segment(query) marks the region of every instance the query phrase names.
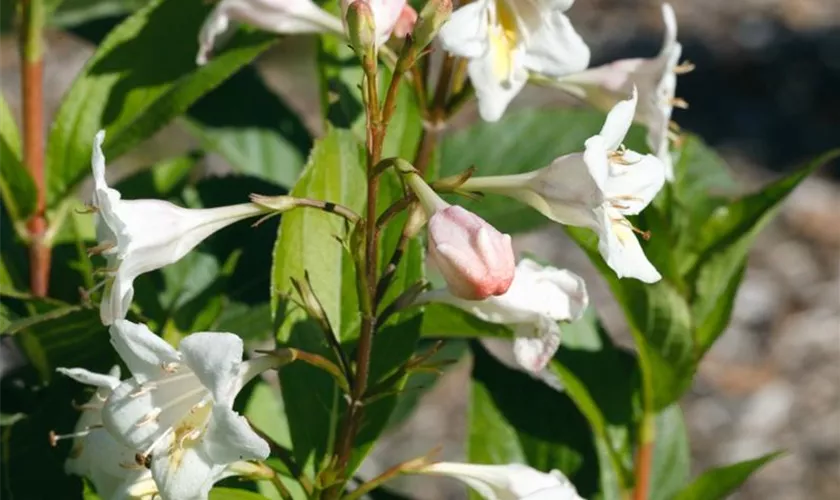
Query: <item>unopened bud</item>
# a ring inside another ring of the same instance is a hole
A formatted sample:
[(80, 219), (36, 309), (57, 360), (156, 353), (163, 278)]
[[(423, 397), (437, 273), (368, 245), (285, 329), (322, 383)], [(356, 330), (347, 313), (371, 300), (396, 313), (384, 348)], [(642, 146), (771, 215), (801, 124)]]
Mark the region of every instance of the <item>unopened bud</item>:
[(404, 5), (394, 26), (393, 35), (398, 38), (405, 38), (407, 34), (412, 33), (418, 18), (418, 14), (409, 4)]
[(510, 236), (500, 232), (477, 215), (457, 205), (451, 205), (444, 200), (412, 169), (397, 167), (407, 184), (415, 193), (428, 217), (428, 256), (446, 280), (449, 290), (453, 295), (468, 300), (482, 300), (491, 296), (504, 294), (512, 284), (516, 264)]
[(421, 11), (414, 28), (413, 35), (415, 46), (418, 50), (421, 50), (431, 43), (439, 31), (441, 27), (449, 18), (452, 12), (453, 8), (451, 0), (429, 0)]
[(349, 40), (351, 46), (362, 61), (376, 61), (376, 29), (373, 12), (369, 3), (367, 0), (356, 0), (348, 5), (345, 16), (346, 26)]
[(510, 236), (500, 232), (477, 215), (459, 206), (455, 205), (439, 211), (431, 217), (428, 224), (429, 252), (430, 259), (442, 274), (448, 285), (450, 292), (455, 296), (469, 300), (480, 300), (507, 292), (513, 280), (515, 271), (515, 259)]

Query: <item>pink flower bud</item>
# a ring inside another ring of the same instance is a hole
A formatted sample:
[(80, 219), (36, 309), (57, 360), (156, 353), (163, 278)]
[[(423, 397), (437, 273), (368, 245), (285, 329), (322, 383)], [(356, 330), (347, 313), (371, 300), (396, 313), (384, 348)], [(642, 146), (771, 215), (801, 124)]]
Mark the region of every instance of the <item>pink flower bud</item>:
[(512, 283), (515, 271), (515, 259), (509, 235), (500, 232), (477, 215), (457, 205), (453, 205), (436, 211), (428, 221), (429, 257), (444, 277), (452, 294), (458, 297), (469, 300), (482, 300), (491, 296), (504, 294)]
[(417, 12), (410, 5), (406, 4), (402, 9), (393, 30), (393, 35), (398, 38), (403, 38), (413, 30), (418, 18)]

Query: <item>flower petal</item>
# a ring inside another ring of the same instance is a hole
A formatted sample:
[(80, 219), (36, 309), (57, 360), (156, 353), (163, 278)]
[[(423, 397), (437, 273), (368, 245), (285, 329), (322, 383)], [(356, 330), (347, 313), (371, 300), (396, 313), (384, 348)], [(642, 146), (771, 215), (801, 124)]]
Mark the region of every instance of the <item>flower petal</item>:
[[(537, 171), (528, 183), (529, 188), (537, 194), (542, 203), (529, 203), (546, 216), (559, 223), (587, 227), (594, 227), (595, 223), (592, 216), (592, 210), (603, 203), (604, 197), (582, 154), (577, 153), (562, 156), (556, 159), (549, 165)], [(595, 155), (595, 159), (599, 160), (601, 156)], [(520, 196), (527, 203), (528, 199)], [(590, 155), (596, 150), (594, 146)]]
[(224, 465), (215, 464), (206, 454), (201, 446), (178, 448), (169, 453), (161, 453), (152, 456), (151, 469), (152, 475), (159, 489), (162, 500), (206, 500), (215, 481), (224, 471)]
[(486, 52), (488, 47), (488, 22), (487, 13), (491, 3), (487, 0), (480, 0), (467, 4), (454, 11), (447, 22), (443, 25), (439, 33), (439, 37), (443, 48), (454, 55), (466, 58), (477, 58)]
[(243, 341), (233, 333), (211, 332), (200, 332), (189, 335), (181, 341), (179, 348), (185, 363), (195, 374), (212, 395), (216, 403), (231, 407), (234, 399), (238, 376), (243, 354)]
[(647, 283), (653, 283), (661, 280), (661, 275), (647, 258), (629, 224), (620, 214), (609, 209), (598, 209), (601, 216), (602, 224), (598, 231), (599, 237), (599, 251), (609, 267), (613, 269), (619, 278), (628, 277), (634, 278)]
[(216, 404), (213, 409), (210, 422), (201, 444), (207, 455), (216, 464), (226, 464), (241, 460), (262, 460), (268, 457), (270, 451), (268, 443), (253, 430), (245, 418), (224, 405)]
[(586, 140), (583, 156), (584, 162), (587, 167), (589, 174), (601, 192), (602, 197), (605, 190), (607, 181), (609, 174), (609, 158), (608, 160), (609, 149), (603, 136), (599, 135), (595, 135)]
[(627, 164), (611, 162), (610, 167), (611, 172), (604, 187), (606, 198), (614, 202), (614, 207), (624, 215), (634, 215), (639, 213), (649, 204), (665, 184), (665, 165), (656, 157), (652, 155), (640, 155), (632, 151), (627, 151), (623, 158)]
[(615, 151), (622, 143), (630, 127), (633, 122), (638, 98), (638, 93), (634, 85), (632, 94), (629, 99), (618, 102), (610, 111), (607, 115), (605, 122), (599, 134), (603, 138), (606, 149), (610, 151)]
[(514, 334), (513, 352), (517, 363), (527, 371), (535, 374), (540, 372), (544, 369), (559, 347), (561, 339), (561, 333), (560, 329), (555, 321), (545, 316), (541, 316), (535, 324), (525, 324), (517, 325)]
[(532, 33), (527, 43), (524, 59), (524, 66), (532, 71), (551, 77), (561, 77), (565, 75), (585, 70), (589, 64), (590, 56), (590, 50), (578, 33), (574, 30), (568, 18), (561, 11), (555, 10), (543, 15), (539, 29)]
[(129, 276), (122, 267), (117, 272), (113, 280), (106, 284), (100, 306), (100, 318), (104, 326), (110, 326), (117, 320), (125, 319), (130, 308), (134, 293), (133, 284), (134, 276)]
[(117, 365), (116, 375), (95, 373), (82, 368), (66, 368), (60, 367), (56, 368), (57, 372), (69, 377), (81, 383), (107, 389), (113, 390), (120, 384), (119, 373), (119, 368)]
[(469, 60), (468, 73), (475, 90), (478, 101), (479, 113), (483, 120), (490, 122), (498, 121), (501, 117), (509, 104), (525, 85), (528, 77), (526, 69), (522, 66), (521, 53), (516, 49), (510, 54), (511, 70), (509, 78), (501, 81), (496, 73), (496, 58), (501, 56), (497, 55), (496, 51), (491, 46), (483, 56)]
[(143, 383), (150, 379), (158, 377), (163, 371), (165, 365), (180, 362), (180, 354), (164, 340), (150, 331), (146, 325), (134, 323), (121, 319), (116, 319), (109, 329), (111, 343), (138, 382)]

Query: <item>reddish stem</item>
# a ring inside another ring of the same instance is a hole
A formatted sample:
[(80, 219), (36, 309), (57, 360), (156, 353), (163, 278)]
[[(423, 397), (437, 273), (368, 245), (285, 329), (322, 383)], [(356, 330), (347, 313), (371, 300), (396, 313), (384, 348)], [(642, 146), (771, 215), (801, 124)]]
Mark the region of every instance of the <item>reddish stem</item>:
[(651, 471), (653, 454), (653, 441), (641, 442), (637, 451), (635, 459), (635, 468), (636, 478), (635, 487), (633, 493), (633, 500), (647, 500), (648, 498)]
[(30, 0), (21, 1), (23, 27), (21, 31), (20, 52), (22, 66), (21, 83), (23, 102), (23, 161), (33, 180), (36, 190), (36, 200), (35, 209), (27, 223), (30, 239), (30, 285), (33, 295), (40, 297), (46, 296), (48, 291), (51, 258), (50, 248), (43, 239), (47, 228), (46, 213), (46, 191), (44, 171), (43, 104), (43, 58), (40, 39), (41, 35), (40, 27), (42, 20), (41, 6)]

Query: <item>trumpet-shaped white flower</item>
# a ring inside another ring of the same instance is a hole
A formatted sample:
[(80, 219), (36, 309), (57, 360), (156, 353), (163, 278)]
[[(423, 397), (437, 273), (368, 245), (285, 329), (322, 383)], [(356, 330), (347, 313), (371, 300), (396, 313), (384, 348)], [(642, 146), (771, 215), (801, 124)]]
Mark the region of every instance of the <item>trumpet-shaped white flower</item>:
[(647, 126), (647, 145), (666, 166), (666, 178), (673, 181), (673, 163), (669, 149), (669, 129), (673, 107), (688, 107), (684, 100), (675, 97), (678, 74), (692, 70), (691, 64), (678, 65), (683, 46), (677, 41), (677, 21), (672, 7), (666, 3), (661, 6), (666, 30), (662, 48), (657, 57), (624, 59), (564, 77), (559, 80), (562, 88), (604, 110), (608, 110), (632, 91), (633, 87), (637, 87), (640, 95), (640, 105), (635, 117), (636, 121)]
[(416, 13), (413, 8), (407, 5), (406, 0), (341, 0), (342, 11), (345, 17), (350, 4), (358, 1), (367, 3), (373, 16), (373, 20), (376, 37), (376, 45), (379, 46), (387, 42), (397, 26), (398, 22), (403, 17), (400, 30), (403, 37), (407, 32), (403, 32), (406, 27), (409, 32), (413, 24), (412, 18), (416, 20)]
[(206, 209), (186, 209), (165, 201), (152, 199), (134, 200), (122, 200), (119, 191), (108, 187), (105, 178), (105, 159), (101, 149), (105, 131), (100, 131), (95, 137), (92, 156), (92, 167), (95, 186), (93, 199), (97, 215), (96, 231), (99, 244), (91, 252), (99, 252), (106, 257), (109, 277), (100, 307), (101, 320), (106, 325), (112, 324), (114, 320), (125, 318), (133, 297), (133, 280), (141, 274), (155, 270), (179, 260), (202, 241), (216, 231), (240, 220), (260, 214), (264, 210), (251, 203)]
[(58, 368), (57, 371), (79, 382), (97, 387), (95, 394), (88, 402), (81, 406), (82, 413), (77, 423), (73, 434), (65, 436), (54, 436), (54, 439), (73, 438), (73, 446), (69, 457), (65, 463), (66, 473), (90, 478), (99, 496), (106, 500), (129, 499), (150, 499), (158, 491), (149, 471), (135, 462), (134, 451), (115, 440), (102, 425), (101, 411), (105, 401), (120, 383), (120, 369), (116, 365), (107, 375), (95, 373), (79, 368)]
[(319, 7), (311, 0), (221, 0), (208, 17), (203, 25), (199, 34), (199, 49), (196, 60), (198, 65), (205, 65), (218, 40), (231, 32), (230, 27), (231, 21), (245, 23), (270, 32), (281, 34), (323, 33), (328, 32), (343, 34), (343, 29), (341, 20)]
[(449, 20), (441, 29), (440, 36), (444, 49), (457, 56), (469, 59), (468, 73), (478, 99), (479, 112), (485, 121), (496, 121), (501, 117), (510, 102), (525, 85), (530, 71), (550, 77), (559, 77), (584, 70), (589, 65), (590, 51), (563, 12), (570, 8), (574, 0), (478, 0), (464, 5), (454, 12)]
[(473, 177), (463, 184), (464, 189), (493, 192), (516, 198), (533, 207), (549, 218), (563, 224), (588, 227), (599, 234), (599, 250), (608, 265), (621, 277), (631, 277), (650, 283), (658, 281), (662, 276), (647, 259), (634, 233), (639, 232), (624, 216), (639, 214), (663, 187), (665, 180), (665, 165), (654, 155), (641, 155), (623, 147), (622, 142), (632, 122), (638, 94), (634, 89), (632, 99), (621, 101), (609, 112), (602, 130), (585, 142), (585, 152), (562, 156), (543, 169), (518, 175), (491, 177)]
[(440, 462), (423, 467), (418, 472), (426, 474), (448, 476), (462, 481), (486, 500), (582, 500), (573, 484), (560, 472), (556, 470), (546, 473), (521, 464), (495, 465), (483, 465), (448, 462)]
[(573, 321), (580, 318), (589, 303), (584, 280), (570, 271), (549, 267), (544, 267), (529, 259), (522, 259), (517, 266), (512, 284), (505, 294), (481, 300), (466, 300), (455, 296), (447, 290), (436, 290), (424, 293), (417, 298), (418, 303), (440, 302), (455, 306), (487, 322), (514, 326), (513, 352), (517, 363), (529, 373), (536, 374), (541, 372), (559, 347), (561, 334), (557, 321)]
[(242, 362), (243, 347), (241, 339), (231, 333), (203, 332), (186, 336), (177, 351), (141, 324), (118, 320), (110, 328), (112, 344), (134, 376), (115, 388), (102, 409), (102, 420), (106, 429), (122, 444), (136, 452), (137, 463), (148, 462), (160, 495), (165, 500), (205, 498), (213, 483), (221, 477), (229, 465), (240, 460), (265, 459), (269, 453), (268, 444), (254, 432), (244, 418), (232, 410), (234, 398), (245, 383), (258, 373), (276, 364), (270, 356)]

